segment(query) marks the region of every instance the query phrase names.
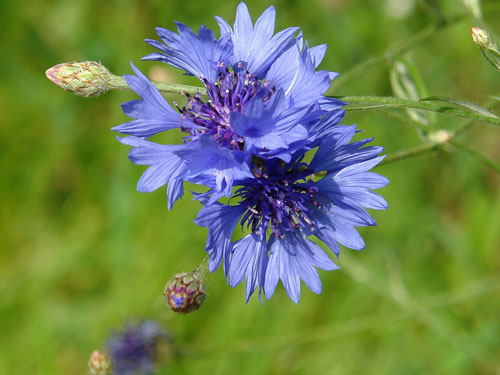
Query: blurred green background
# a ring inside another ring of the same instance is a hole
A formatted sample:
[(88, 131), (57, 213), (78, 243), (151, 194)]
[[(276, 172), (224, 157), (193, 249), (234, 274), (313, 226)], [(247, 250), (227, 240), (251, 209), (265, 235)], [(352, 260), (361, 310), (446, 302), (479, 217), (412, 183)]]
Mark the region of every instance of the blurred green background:
[[(112, 92), (98, 98), (85, 99), (62, 91), (47, 80), (43, 71), (58, 63), (76, 60), (99, 60), (117, 74), (131, 74), (130, 60), (148, 74), (174, 82), (195, 82), (163, 64), (139, 61), (141, 57), (153, 51), (142, 39), (156, 37), (154, 26), (173, 28), (174, 18), (196, 28), (203, 24), (217, 30), (214, 14), (233, 21), (237, 2), (164, 1), (33, 1), (0, 1), (1, 46), (0, 65), (0, 322), (0, 374), (85, 374), (90, 351), (101, 348), (108, 335), (128, 321), (152, 317), (172, 331), (180, 356), (167, 360), (160, 374), (500, 374), (500, 177), (467, 155), (448, 149), (377, 168), (392, 181), (382, 192), (391, 209), (373, 214), (380, 226), (359, 229), (366, 241), (366, 252), (343, 251), (339, 261), (342, 270), (321, 273), (324, 294), (317, 296), (304, 286), (299, 306), (293, 305), (280, 285), (272, 299), (261, 306), (256, 297), (246, 306), (243, 284), (233, 289), (226, 285), (221, 269), (209, 277), (209, 295), (201, 311), (185, 316), (173, 314), (165, 305), (162, 294), (164, 284), (175, 272), (193, 270), (204, 256), (206, 230), (191, 223), (200, 206), (188, 195), (168, 212), (164, 188), (149, 194), (137, 193), (135, 184), (144, 169), (127, 161), (128, 147), (117, 142), (111, 127), (126, 121), (119, 104), (136, 97), (132, 92)], [(431, 95), (446, 95), (484, 104), (487, 94), (499, 94), (500, 74), (487, 64), (470, 38), (470, 27), (477, 23), (460, 1), (326, 0), (275, 1), (278, 29), (298, 24), (312, 45), (326, 43), (330, 46), (321, 68), (342, 72), (437, 22), (441, 16), (465, 15), (460, 21), (441, 30), (404, 56), (418, 67)], [(422, 143), (415, 130), (378, 112), (348, 113), (343, 123), (355, 123), (390, 153)], [(336, 95), (391, 95), (388, 62), (354, 76)], [(460, 139), (494, 160), (500, 160), (500, 129), (478, 123)], [(491, 32), (500, 36), (500, 3), (485, 0), (482, 7)], [(254, 19), (271, 3), (257, 0), (248, 5)], [(439, 127), (453, 129), (462, 121), (439, 115)]]

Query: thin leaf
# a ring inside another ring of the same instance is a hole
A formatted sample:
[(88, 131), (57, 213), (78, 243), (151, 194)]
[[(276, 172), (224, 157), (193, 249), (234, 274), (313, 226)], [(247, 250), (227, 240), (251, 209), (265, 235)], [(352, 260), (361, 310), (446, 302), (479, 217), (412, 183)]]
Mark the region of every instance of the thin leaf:
[(459, 149), (467, 153), (473, 157), (480, 162), (495, 170), (498, 173), (500, 173), (500, 164), (497, 162), (492, 160), (475, 150), (470, 148), (464, 144), (460, 142), (455, 140), (451, 140), (450, 143), (458, 149)]
[(462, 0), (462, 1), (465, 6), (472, 14), (475, 18), (482, 19), (481, 4), (480, 0)]
[(435, 96), (431, 96), (433, 97), (428, 97), (420, 99), (422, 101), (439, 101), (454, 104), (462, 108), (464, 108), (487, 117), (498, 119), (500, 119), (497, 115), (475, 104), (465, 101), (457, 99), (445, 97)]
[[(390, 72), (390, 80), (392, 89), (395, 95), (400, 98), (418, 101), (423, 96), (427, 96), (427, 91), (422, 78), (415, 66), (414, 66), (407, 61), (401, 58), (397, 58), (393, 62), (392, 68)], [(409, 108), (406, 111), (410, 119), (421, 124), (426, 125), (434, 124), (436, 120), (435, 113)]]

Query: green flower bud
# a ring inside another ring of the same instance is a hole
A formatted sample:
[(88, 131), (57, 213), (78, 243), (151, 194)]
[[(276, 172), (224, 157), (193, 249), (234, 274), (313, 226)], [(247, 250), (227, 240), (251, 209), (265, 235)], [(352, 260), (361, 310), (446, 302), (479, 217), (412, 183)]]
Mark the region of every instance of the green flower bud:
[(497, 45), (491, 37), (489, 33), (486, 31), (477, 27), (472, 27), (471, 32), (473, 40), (479, 47), (483, 55), (488, 61), (491, 64), (498, 70), (500, 70), (500, 52)]
[(450, 132), (445, 130), (439, 130), (429, 134), (428, 137), (431, 142), (438, 144), (444, 144), (448, 142), (452, 138), (453, 134), (453, 133)]
[(111, 78), (111, 73), (100, 63), (93, 61), (85, 61), (83, 62), (72, 62), (59, 64), (50, 68), (45, 72), (48, 79), (58, 86), (65, 90), (84, 97), (98, 96), (106, 92), (108, 88), (106, 84)]
[(164, 295), (169, 306), (173, 311), (181, 313), (189, 313), (193, 311), (198, 310), (205, 300), (206, 294), (206, 287), (203, 281), (194, 273), (184, 273), (179, 273), (172, 277), (165, 286)]
[(103, 353), (99, 351), (95, 350), (91, 355), (88, 363), (89, 369), (89, 375), (112, 375), (113, 374), (111, 359)]

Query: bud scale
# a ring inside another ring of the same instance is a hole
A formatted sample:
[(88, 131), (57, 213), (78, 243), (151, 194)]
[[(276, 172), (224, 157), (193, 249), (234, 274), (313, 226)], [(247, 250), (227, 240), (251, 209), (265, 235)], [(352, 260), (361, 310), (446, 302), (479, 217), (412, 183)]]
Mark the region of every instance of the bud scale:
[(111, 78), (111, 74), (108, 69), (98, 62), (92, 61), (86, 61), (82, 62), (72, 62), (59, 64), (50, 68), (46, 72), (46, 77), (56, 85), (67, 91), (71, 92), (77, 95), (87, 97), (98, 96), (104, 93), (108, 90), (106, 84)]
[(206, 287), (202, 280), (194, 272), (189, 274), (184, 272), (185, 273), (179, 273), (172, 277), (165, 286), (164, 295), (169, 306), (173, 311), (181, 313), (189, 313), (193, 311), (198, 310), (204, 301), (206, 296)]

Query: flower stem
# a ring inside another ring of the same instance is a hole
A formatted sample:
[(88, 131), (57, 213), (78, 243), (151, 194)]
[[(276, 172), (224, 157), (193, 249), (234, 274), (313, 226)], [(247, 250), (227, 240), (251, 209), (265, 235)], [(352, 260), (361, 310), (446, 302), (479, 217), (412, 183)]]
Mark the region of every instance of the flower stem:
[[(336, 98), (340, 99), (349, 103), (357, 103), (362, 105), (353, 105), (346, 107), (346, 110), (353, 111), (381, 109), (414, 108), (437, 112), (447, 114), (453, 116), (462, 117), (500, 126), (500, 117), (487, 113), (487, 111), (482, 112), (460, 109), (442, 105), (423, 100), (417, 101), (392, 97), (366, 96), (337, 96)], [(155, 87), (161, 92), (176, 93), (188, 93), (193, 95), (203, 91), (203, 87), (199, 87), (179, 84), (173, 84), (158, 82), (152, 82)], [(120, 76), (112, 75), (106, 83), (106, 89), (130, 89), (124, 78)]]
[[(185, 92), (193, 95), (199, 92), (203, 92), (203, 87), (198, 87), (186, 85), (165, 83), (159, 82), (152, 82), (155, 87), (161, 92), (174, 93), (181, 93)], [(123, 90), (130, 89), (124, 78), (120, 76), (112, 75), (110, 80), (106, 83), (107, 89), (118, 89)]]
[(370, 58), (358, 64), (349, 70), (343, 73), (333, 81), (330, 91), (338, 92), (349, 81), (354, 77), (358, 77), (363, 72), (371, 68), (384, 63), (386, 61), (396, 55), (399, 55), (410, 49), (419, 43), (435, 35), (436, 32), (453, 24), (464, 17), (463, 15), (459, 16), (456, 16), (452, 18), (440, 20), (441, 22), (429, 26), (423, 29), (410, 38), (398, 44), (391, 49)]
[(442, 145), (439, 143), (425, 143), (416, 147), (390, 154), (378, 165), (381, 166), (386, 165), (398, 161), (422, 154), (438, 149)]
[(204, 280), (205, 274), (207, 273), (208, 269), (209, 256), (207, 255), (200, 264), (193, 272), (200, 280)]
[[(477, 111), (467, 110), (444, 106), (431, 102), (423, 100), (417, 101), (393, 97), (363, 96), (337, 96), (337, 98), (349, 103), (362, 104), (348, 106), (344, 109), (351, 111), (386, 109), (411, 108), (426, 110), (445, 114), (458, 117), (463, 117), (471, 120), (451, 136), (454, 138), (465, 130), (476, 121), (492, 124), (500, 126), (500, 118), (493, 114), (485, 110)], [(388, 156), (380, 165), (384, 165), (388, 164), (422, 154), (440, 148), (445, 142), (430, 142), (405, 150), (397, 152)], [(152, 82), (155, 87), (161, 92), (176, 93), (185, 93), (194, 94), (202, 92), (203, 88), (199, 87), (177, 84), (172, 84), (157, 82)], [(448, 141), (458, 148), (472, 155), (478, 160), (500, 172), (500, 165), (484, 156), (476, 151), (457, 141), (451, 139)], [(112, 75), (106, 83), (107, 89), (130, 89), (124, 78), (120, 76)], [(208, 269), (208, 255), (194, 271), (202, 280)]]
[(500, 126), (500, 117), (489, 113), (462, 109), (445, 106), (424, 100), (420, 100), (418, 101), (393, 97), (365, 96), (336, 96), (334, 97), (351, 104), (353, 103), (364, 104), (348, 106), (345, 109), (349, 111), (354, 111), (380, 109), (414, 108), (446, 114), (451, 116), (467, 118), (482, 122)]
[(469, 154), (475, 158), (475, 159), (484, 164), (490, 167), (496, 171), (496, 172), (500, 173), (500, 164), (486, 157), (477, 151), (470, 148), (466, 145), (456, 140), (453, 139), (448, 142), (456, 148), (465, 152)]

